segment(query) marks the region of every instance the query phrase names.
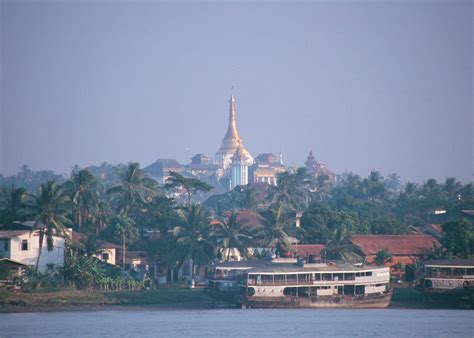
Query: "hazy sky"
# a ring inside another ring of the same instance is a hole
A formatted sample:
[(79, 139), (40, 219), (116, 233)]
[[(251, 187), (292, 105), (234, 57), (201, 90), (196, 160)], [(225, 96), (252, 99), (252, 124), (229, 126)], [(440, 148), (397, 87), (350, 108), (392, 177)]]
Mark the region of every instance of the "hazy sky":
[(159, 158), (175, 158), (184, 163), (195, 153), (215, 154), (225, 133), (231, 85), (237, 100), (237, 121), (240, 134), (251, 154), (282, 151), (286, 165), (302, 165), (309, 151), (313, 150), (317, 158), (338, 173), (349, 171), (365, 175), (374, 169), (386, 174), (397, 172), (406, 180), (421, 180), (431, 177), (443, 180), (449, 175), (468, 182), (473, 174), (473, 27), (472, 1), (369, 1), (259, 2), (188, 2), (128, 1), (1, 1), (1, 66), (0, 173), (15, 173), (23, 163), (35, 169), (52, 169), (61, 173), (69, 172), (74, 164), (85, 166), (106, 161), (112, 163), (138, 161), (145, 166)]

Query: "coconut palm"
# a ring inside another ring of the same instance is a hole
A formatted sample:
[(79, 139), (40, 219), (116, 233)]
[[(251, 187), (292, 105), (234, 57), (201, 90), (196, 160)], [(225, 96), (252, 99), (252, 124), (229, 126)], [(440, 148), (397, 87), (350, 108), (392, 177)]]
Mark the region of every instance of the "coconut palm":
[(87, 170), (85, 169), (73, 172), (70, 179), (64, 183), (62, 187), (64, 191), (69, 197), (73, 204), (74, 224), (80, 229), (84, 222), (88, 220), (93, 219), (98, 211), (99, 199), (99, 183), (95, 177)]
[(376, 255), (374, 259), (374, 263), (381, 266), (385, 265), (386, 263), (391, 261), (393, 257), (387, 250), (383, 249), (378, 251), (377, 251)]
[(287, 250), (291, 250), (291, 244), (287, 233), (285, 227), (284, 210), (283, 206), (279, 204), (275, 204), (266, 210), (259, 212), (260, 225), (257, 229), (257, 237), (261, 239), (263, 245), (272, 249), (278, 246), (282, 249)]
[(158, 185), (156, 181), (152, 179), (139, 167), (139, 163), (131, 162), (119, 173), (121, 183), (118, 185), (109, 189), (106, 194), (111, 195), (115, 203), (118, 212), (128, 212), (132, 207), (137, 207), (146, 202), (156, 195)]
[(171, 252), (170, 259), (171, 263), (177, 263), (179, 268), (186, 259), (191, 259), (192, 263), (191, 280), (194, 285), (195, 266), (209, 263), (214, 258), (214, 247), (211, 236), (210, 213), (201, 205), (192, 204), (182, 209), (177, 210), (180, 218), (179, 225), (173, 229), (173, 234), (176, 239), (176, 248)]
[(29, 209), (29, 216), (34, 221), (34, 225), (32, 231), (39, 230), (39, 248), (35, 271), (38, 272), (40, 258), (42, 251), (44, 238), (46, 238), (48, 252), (54, 249), (53, 235), (67, 237), (66, 228), (71, 222), (67, 217), (70, 212), (70, 200), (53, 181), (49, 181), (40, 185), (37, 195), (31, 195), (31, 200), (26, 207)]
[(27, 195), (25, 188), (17, 188), (13, 185), (9, 187), (2, 187), (0, 191), (0, 224), (8, 224), (15, 221), (20, 221), (24, 219)]
[(353, 244), (350, 240), (350, 236), (344, 226), (341, 226), (333, 230), (332, 238), (327, 242), (326, 247), (323, 252), (323, 259), (331, 259), (348, 261), (352, 261), (357, 260), (358, 256), (362, 256), (364, 254), (359, 247)]
[(238, 212), (232, 211), (229, 215), (223, 218), (216, 227), (213, 233), (218, 240), (218, 251), (222, 259), (229, 261), (232, 250), (237, 250), (241, 256), (248, 258), (247, 245), (251, 237), (246, 230), (244, 224), (238, 217)]

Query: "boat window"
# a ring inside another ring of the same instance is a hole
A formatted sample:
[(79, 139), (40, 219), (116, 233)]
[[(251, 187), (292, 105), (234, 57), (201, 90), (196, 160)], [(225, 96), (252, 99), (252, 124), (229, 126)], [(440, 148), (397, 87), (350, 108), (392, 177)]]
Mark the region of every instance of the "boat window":
[(287, 276), (287, 281), (296, 281), (297, 279), (297, 275), (295, 274), (290, 274), (288, 275)]
[(261, 278), (262, 282), (264, 283), (273, 282), (273, 275), (262, 275)]
[(364, 274), (367, 276), (372, 276), (372, 271), (369, 271)]
[(474, 268), (467, 268), (466, 275), (474, 275)]
[(321, 279), (321, 274), (317, 273), (315, 275), (315, 279), (316, 281), (320, 281)]
[(286, 296), (296, 296), (297, 292), (297, 288), (295, 287), (286, 287), (285, 289), (284, 287), (283, 294)]
[(454, 268), (453, 271), (453, 275), (456, 276), (460, 276), (464, 275), (465, 271), (465, 269), (463, 268)]
[(359, 294), (358, 295), (366, 293), (365, 292), (365, 286), (363, 285), (356, 285), (355, 290), (355, 294)]
[(341, 273), (335, 273), (334, 275), (333, 273), (333, 278), (335, 281), (339, 281), (343, 280), (343, 274)]
[(308, 274), (299, 274), (298, 276), (298, 280), (303, 281), (309, 281), (310, 279), (310, 275)]
[(332, 279), (332, 274), (330, 273), (325, 273), (321, 276), (324, 278), (321, 278), (325, 281), (331, 281)]
[(344, 276), (344, 280), (355, 280), (355, 274), (353, 273), (345, 273)]
[(285, 275), (274, 275), (275, 284), (276, 283), (280, 283), (280, 284), (285, 282)]

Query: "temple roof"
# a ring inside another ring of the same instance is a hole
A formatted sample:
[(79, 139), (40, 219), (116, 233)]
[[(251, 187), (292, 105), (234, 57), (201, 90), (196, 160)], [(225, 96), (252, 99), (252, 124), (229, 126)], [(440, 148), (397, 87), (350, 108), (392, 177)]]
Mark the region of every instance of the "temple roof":
[(250, 165), (254, 162), (252, 157), (245, 147), (242, 140), (239, 135), (236, 124), (236, 101), (234, 96), (232, 95), (229, 101), (229, 122), (228, 127), (220, 148), (219, 149), (216, 154), (216, 159), (225, 169), (230, 165), (231, 159), (234, 155), (240, 146), (240, 152), (247, 165)]

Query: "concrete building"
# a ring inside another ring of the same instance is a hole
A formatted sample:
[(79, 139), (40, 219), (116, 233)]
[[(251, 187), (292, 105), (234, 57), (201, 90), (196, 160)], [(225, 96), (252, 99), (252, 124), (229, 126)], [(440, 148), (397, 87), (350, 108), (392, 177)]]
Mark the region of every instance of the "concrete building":
[[(40, 246), (39, 243), (39, 230), (2, 230), (0, 233), (0, 256), (25, 265), (32, 266), (36, 266)], [(43, 240), (41, 256), (39, 261), (38, 270), (42, 272), (46, 271), (50, 265), (56, 267), (60, 267), (64, 266), (64, 257), (65, 241), (63, 237), (53, 236), (53, 251), (48, 251), (46, 239)]]

